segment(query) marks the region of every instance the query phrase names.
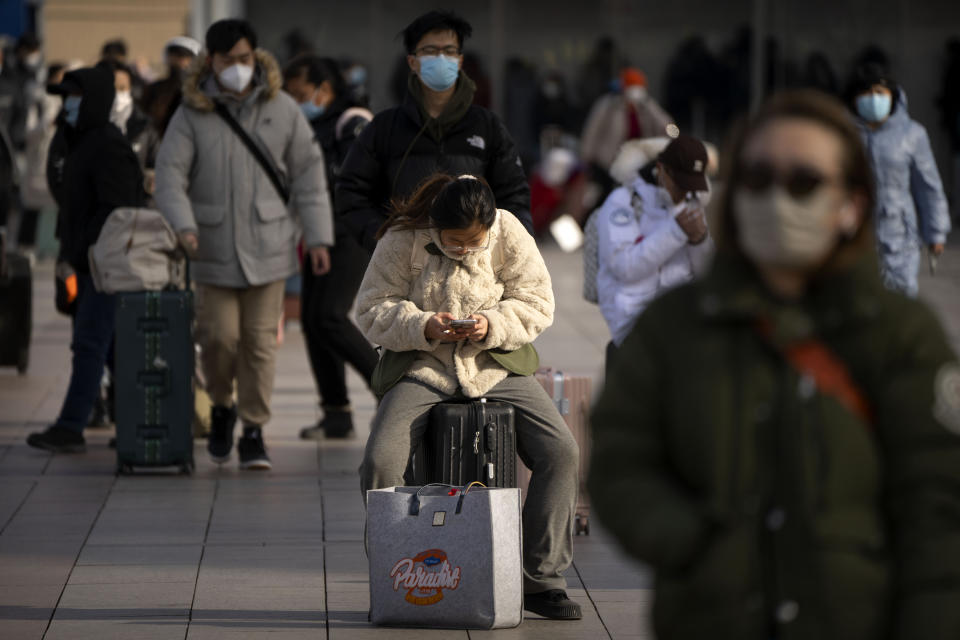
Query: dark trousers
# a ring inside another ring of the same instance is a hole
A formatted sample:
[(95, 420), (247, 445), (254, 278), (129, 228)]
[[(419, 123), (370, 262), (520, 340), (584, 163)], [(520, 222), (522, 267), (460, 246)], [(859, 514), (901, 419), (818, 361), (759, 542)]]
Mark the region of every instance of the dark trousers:
[(351, 238), (339, 237), (336, 244), (331, 250), (331, 271), (323, 276), (314, 276), (308, 256), (304, 260), (301, 298), (301, 322), (307, 345), (310, 363), (317, 384), (322, 406), (341, 407), (349, 404), (346, 382), (345, 362), (351, 364), (369, 385), (378, 357), (374, 349), (348, 317), (371, 256)]
[(71, 349), (73, 354), (71, 375), (66, 397), (55, 425), (81, 433), (88, 422), (95, 402), (99, 395), (104, 367), (112, 350), (115, 321), (115, 296), (97, 292), (89, 274), (77, 273), (78, 294), (75, 314), (73, 318), (73, 331)]

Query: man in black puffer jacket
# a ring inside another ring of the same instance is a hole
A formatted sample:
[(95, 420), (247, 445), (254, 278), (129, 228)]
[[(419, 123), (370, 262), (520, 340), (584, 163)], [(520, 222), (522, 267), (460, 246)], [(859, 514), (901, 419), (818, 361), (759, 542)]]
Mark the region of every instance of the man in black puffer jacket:
[(56, 422), (43, 432), (31, 434), (27, 440), (30, 446), (57, 452), (81, 452), (85, 450), (83, 431), (99, 392), (102, 373), (114, 334), (114, 296), (96, 291), (89, 272), (88, 248), (96, 242), (108, 215), (118, 207), (141, 206), (144, 200), (142, 175), (136, 156), (121, 132), (109, 119), (115, 96), (113, 73), (101, 68), (83, 68), (66, 74), (62, 83), (48, 90), (65, 95), (61, 128), (67, 151), (63, 165), (59, 202), (62, 207), (59, 226), (61, 247), (59, 261), (68, 263), (77, 274), (78, 291), (71, 346), (73, 353), (71, 376), (66, 398)]
[(498, 208), (510, 211), (532, 232), (532, 224), (529, 209), (530, 191), (513, 140), (497, 116), (485, 109), (472, 104), (476, 86), (461, 69), (463, 41), (473, 33), (469, 23), (450, 12), (431, 11), (413, 21), (402, 33), (412, 73), (408, 83), (408, 92), (403, 105), (380, 112), (363, 131), (346, 157), (336, 188), (335, 205), (339, 220), (365, 248), (372, 252), (377, 231), (386, 219), (391, 199), (408, 197), (424, 179), (438, 171), (452, 175), (470, 174), (484, 177), (493, 190)]

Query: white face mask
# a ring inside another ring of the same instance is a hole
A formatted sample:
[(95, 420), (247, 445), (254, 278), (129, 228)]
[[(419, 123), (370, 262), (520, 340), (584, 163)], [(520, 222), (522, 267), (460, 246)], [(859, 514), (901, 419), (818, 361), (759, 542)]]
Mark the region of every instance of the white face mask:
[(742, 189), (735, 193), (733, 204), (739, 244), (746, 255), (756, 264), (801, 269), (807, 269), (818, 266), (826, 259), (839, 241), (839, 235), (833, 224), (833, 217), (838, 205), (830, 190), (822, 188), (801, 201), (795, 199), (778, 186), (761, 193), (755, 193)]
[(624, 91), (624, 95), (630, 102), (637, 103), (644, 101), (648, 95), (646, 87), (640, 86), (629, 86)]
[(27, 55), (24, 59), (24, 62), (27, 68), (33, 70), (37, 70), (41, 65), (43, 60), (42, 53), (37, 51)]
[(121, 91), (116, 93), (115, 99), (111, 109), (110, 120), (122, 130), (125, 130), (126, 123), (133, 111), (133, 99), (130, 91)]
[(224, 69), (218, 75), (218, 79), (223, 87), (235, 93), (241, 93), (247, 88), (251, 81), (253, 76), (254, 70), (253, 66), (246, 65), (238, 63)]

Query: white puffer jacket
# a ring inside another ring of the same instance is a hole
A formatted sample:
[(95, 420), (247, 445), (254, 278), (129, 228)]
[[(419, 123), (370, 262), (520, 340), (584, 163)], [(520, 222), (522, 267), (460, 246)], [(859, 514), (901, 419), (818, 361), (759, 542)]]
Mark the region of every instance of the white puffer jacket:
[(653, 299), (670, 289), (690, 281), (704, 273), (709, 264), (714, 246), (710, 237), (697, 245), (689, 244), (687, 236), (675, 220), (669, 196), (665, 191), (638, 178), (631, 186), (616, 188), (596, 213), (599, 239), (598, 297), (601, 310), (611, 332), (614, 343), (618, 345), (625, 339), (637, 318)]

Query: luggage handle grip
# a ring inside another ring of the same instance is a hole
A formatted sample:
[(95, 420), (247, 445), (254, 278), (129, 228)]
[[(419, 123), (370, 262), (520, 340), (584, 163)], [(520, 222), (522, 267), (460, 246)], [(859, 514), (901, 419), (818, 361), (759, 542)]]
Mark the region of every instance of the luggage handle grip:
[(431, 483), (420, 487), (416, 493), (412, 496), (410, 506), (409, 515), (418, 517), (420, 509), (420, 493), (425, 489), (429, 487), (437, 487), (458, 488), (462, 489), (455, 512), (457, 514), (461, 513), (464, 498), (474, 486), (487, 487), (482, 482), (474, 481), (464, 487), (458, 487), (454, 485), (443, 483)]

